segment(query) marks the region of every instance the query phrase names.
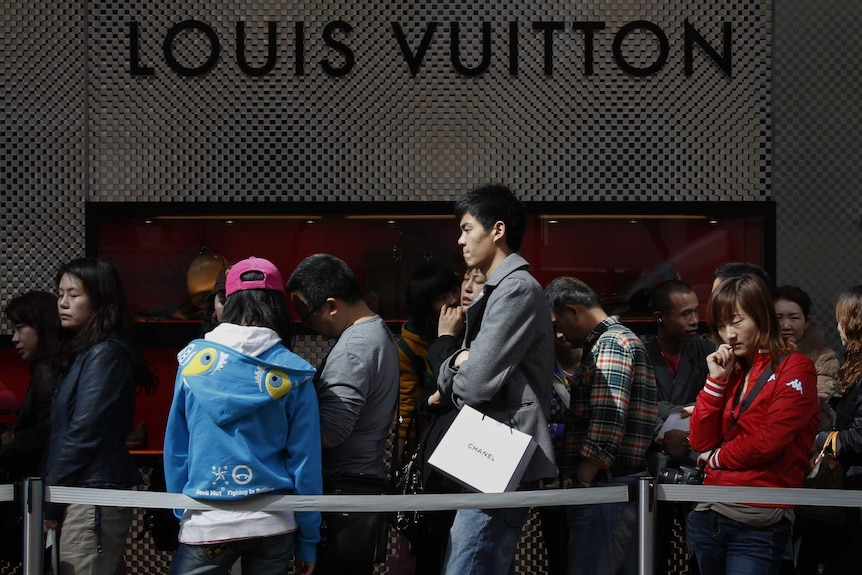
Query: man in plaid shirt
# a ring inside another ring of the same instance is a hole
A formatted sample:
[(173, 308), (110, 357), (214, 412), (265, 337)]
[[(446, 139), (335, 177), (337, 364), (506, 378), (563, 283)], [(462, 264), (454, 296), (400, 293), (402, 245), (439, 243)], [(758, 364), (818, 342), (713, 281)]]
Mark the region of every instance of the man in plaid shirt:
[[(583, 346), (582, 375), (573, 387), (563, 455), (571, 460), (559, 462), (561, 469), (572, 469), (571, 483), (573, 487), (587, 488), (599, 484), (631, 484), (647, 474), (646, 452), (653, 439), (657, 410), (657, 394), (654, 376), (643, 343), (632, 331), (604, 312), (594, 291), (582, 281), (569, 277), (561, 277), (552, 281), (544, 290), (551, 307), (555, 331), (575, 346)], [(599, 575), (637, 573), (636, 503), (630, 502), (575, 506), (568, 508), (569, 543), (569, 573)]]

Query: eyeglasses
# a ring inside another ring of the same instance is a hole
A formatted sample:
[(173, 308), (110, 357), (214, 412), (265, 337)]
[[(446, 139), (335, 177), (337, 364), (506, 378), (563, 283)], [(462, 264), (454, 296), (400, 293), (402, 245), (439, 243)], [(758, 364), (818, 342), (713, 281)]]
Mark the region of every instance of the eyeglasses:
[(300, 317), (300, 322), (304, 324), (306, 320), (315, 313), (322, 307), (322, 304), (316, 306), (310, 310)]

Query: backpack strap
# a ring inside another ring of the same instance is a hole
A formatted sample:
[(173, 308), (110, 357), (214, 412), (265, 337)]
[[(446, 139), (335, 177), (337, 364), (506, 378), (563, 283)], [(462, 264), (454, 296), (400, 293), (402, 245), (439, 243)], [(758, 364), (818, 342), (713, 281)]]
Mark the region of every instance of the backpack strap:
[(396, 343), (399, 349), (401, 349), (413, 365), (420, 380), (428, 370), (428, 368), (426, 360), (416, 354), (403, 338), (399, 338)]

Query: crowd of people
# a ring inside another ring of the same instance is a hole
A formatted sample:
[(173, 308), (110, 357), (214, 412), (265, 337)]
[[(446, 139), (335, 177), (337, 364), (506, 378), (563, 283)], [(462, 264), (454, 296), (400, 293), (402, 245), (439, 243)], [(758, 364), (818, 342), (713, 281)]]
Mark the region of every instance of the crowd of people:
[[(762, 268), (741, 262), (719, 266), (705, 312), (710, 334), (699, 333), (700, 301), (684, 278), (666, 280), (648, 291), (655, 336), (643, 338), (605, 311), (595, 290), (575, 277), (558, 277), (542, 287), (519, 252), (527, 221), (517, 196), (501, 185), (474, 188), (454, 206), (465, 272), (441, 262), (429, 262), (413, 272), (405, 296), (409, 315), (398, 340), (364, 298), (354, 271), (335, 255), (317, 254), (304, 258), (286, 280), (271, 261), (253, 256), (225, 266), (212, 289), (201, 335), (180, 351), (164, 446), (164, 470), (168, 491), (217, 504), (214, 508), (177, 510), (179, 546), (170, 565), (172, 574), (227, 574), (237, 562), (250, 574), (280, 573), (369, 575), (386, 556), (390, 528), (386, 514), (238, 509), (228, 504), (261, 495), (384, 494), (391, 490), (393, 462), (419, 449), (424, 493), (462, 493), (470, 490), (429, 463), (428, 459), (465, 405), (531, 436), (536, 445), (518, 485), (519, 490), (584, 489), (605, 485), (633, 485), (646, 476), (662, 482), (731, 486), (799, 487), (828, 439), (847, 472), (847, 488), (862, 487), (862, 285), (840, 294), (836, 307), (837, 328), (844, 346), (842, 363), (810, 320), (811, 298), (798, 286), (774, 286)], [(12, 299), (5, 310), (16, 350), (29, 367), (32, 380), (21, 403), (0, 387), (0, 409), (17, 409), (17, 425), (1, 434), (0, 481), (42, 474), (47, 485), (134, 490), (142, 478), (127, 448), (138, 391), (153, 391), (156, 379), (131, 342), (131, 323), (119, 275), (109, 261), (82, 257), (58, 268), (54, 293), (32, 291)], [(655, 572), (665, 573), (674, 554), (671, 543), (679, 531), (690, 553), (687, 572), (708, 574), (844, 573), (859, 561), (860, 512), (848, 509), (835, 525), (798, 521), (793, 506), (699, 502), (659, 504)], [(516, 551), (530, 508), (436, 510), (423, 514), (422, 535), (409, 538), (412, 574), (514, 574)], [(638, 570), (636, 503), (628, 502), (537, 509), (550, 574), (630, 575)], [(47, 505), (43, 525), (57, 536), (59, 574), (115, 574), (121, 566), (134, 509), (90, 504)], [(290, 301), (304, 327), (335, 343), (316, 367), (294, 352)], [(3, 536), (3, 559), (20, 560), (20, 541)]]

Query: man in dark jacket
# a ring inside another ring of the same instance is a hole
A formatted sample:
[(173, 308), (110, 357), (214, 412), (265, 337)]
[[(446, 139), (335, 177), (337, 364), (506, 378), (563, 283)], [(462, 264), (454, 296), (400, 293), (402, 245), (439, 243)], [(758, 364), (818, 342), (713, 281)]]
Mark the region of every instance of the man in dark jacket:
[[(648, 456), (651, 475), (659, 477), (669, 468), (672, 475), (681, 465), (696, 466), (697, 453), (688, 446), (687, 420), (693, 410), (696, 398), (708, 375), (706, 356), (715, 351), (715, 345), (711, 340), (698, 336), (699, 304), (697, 296), (689, 285), (679, 280), (668, 280), (655, 287), (650, 297), (650, 305), (657, 328), (657, 337), (645, 344), (656, 380), (658, 399), (657, 439), (650, 449)], [(672, 554), (674, 517), (685, 528), (685, 517), (691, 506), (683, 503), (661, 502), (658, 508), (657, 533), (656, 572), (665, 572)], [(670, 416), (676, 423), (661, 433), (662, 427)], [(677, 478), (668, 475), (663, 481), (673, 481)], [(696, 563), (691, 561), (692, 568), (696, 570)]]

